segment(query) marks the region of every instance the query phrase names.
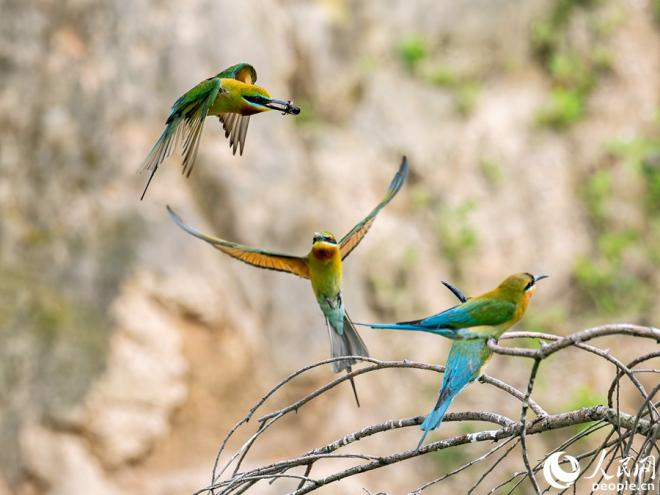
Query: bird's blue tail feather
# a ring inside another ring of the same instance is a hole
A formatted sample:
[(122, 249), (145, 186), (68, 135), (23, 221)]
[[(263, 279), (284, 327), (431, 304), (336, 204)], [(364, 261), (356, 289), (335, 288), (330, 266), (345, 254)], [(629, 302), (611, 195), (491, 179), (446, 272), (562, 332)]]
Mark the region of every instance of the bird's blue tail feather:
[(426, 437), (430, 431), (439, 427), (449, 406), (454, 398), (455, 394), (448, 394), (446, 397), (442, 398), (433, 410), (429, 413), (420, 427), (423, 431), (423, 433), (418, 444), (417, 449), (421, 447)]
[(413, 324), (371, 324), (355, 323), (356, 325), (367, 326), (374, 329), (408, 330), (409, 331), (419, 331), (439, 335), (450, 338), (456, 338), (456, 330), (452, 329), (434, 328), (426, 328), (422, 326)]
[(453, 398), (453, 395), (447, 397), (440, 405), (428, 414), (421, 426), (421, 429), (428, 432), (439, 427), (450, 404)]

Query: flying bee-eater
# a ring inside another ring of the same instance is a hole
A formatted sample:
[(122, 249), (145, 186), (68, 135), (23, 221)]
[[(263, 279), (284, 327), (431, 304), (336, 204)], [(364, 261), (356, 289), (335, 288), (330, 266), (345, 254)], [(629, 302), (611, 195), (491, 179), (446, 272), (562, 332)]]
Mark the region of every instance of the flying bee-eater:
[(288, 101), (272, 98), (268, 90), (255, 84), (257, 77), (254, 67), (246, 63), (241, 63), (230, 67), (198, 84), (180, 97), (172, 106), (164, 130), (148, 154), (141, 169), (151, 172), (141, 198), (143, 198), (158, 167), (172, 152), (182, 140), (183, 174), (189, 177), (194, 164), (206, 116), (217, 116), (222, 123), (234, 155), (238, 148), (242, 156), (250, 115), (271, 110), (281, 111), (285, 114), (300, 114), (300, 109)]
[(487, 344), (488, 339), (499, 337), (522, 318), (535, 291), (537, 282), (548, 275), (535, 276), (528, 273), (519, 273), (507, 277), (497, 288), (478, 296), (470, 298), (465, 297), (462, 292), (449, 284), (444, 284), (463, 302), (438, 314), (418, 320), (391, 324), (367, 324), (372, 328), (422, 331), (437, 334), (454, 340), (450, 350), (438, 398), (433, 410), (428, 414), (421, 426), (423, 433), (417, 447), (419, 449), (430, 431), (439, 427), (446, 412), (453, 399), (466, 385), (479, 377), (482, 369), (492, 354)]
[[(184, 223), (168, 205), (167, 210), (177, 225), (188, 233), (211, 244), (215, 248), (234, 258), (257, 267), (291, 273), (300, 277), (310, 280), (314, 294), (324, 316), (327, 324), (333, 358), (348, 357), (333, 362), (333, 372), (351, 371), (351, 366), (358, 361), (350, 356), (368, 356), (367, 349), (346, 312), (342, 295), (342, 262), (364, 238), (380, 211), (391, 201), (401, 188), (407, 176), (408, 170), (407, 160), (404, 156), (399, 169), (391, 182), (384, 198), (366, 217), (357, 224), (338, 242), (331, 232), (317, 232), (313, 234), (311, 251), (306, 256), (295, 256), (253, 248), (207, 235)], [(357, 404), (359, 402), (352, 378), (351, 383)]]

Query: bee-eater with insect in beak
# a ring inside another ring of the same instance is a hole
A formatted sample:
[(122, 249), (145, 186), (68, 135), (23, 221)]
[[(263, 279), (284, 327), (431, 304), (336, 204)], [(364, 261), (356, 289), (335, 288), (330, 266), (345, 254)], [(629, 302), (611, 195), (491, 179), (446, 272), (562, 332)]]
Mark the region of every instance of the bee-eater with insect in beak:
[(496, 339), (521, 319), (527, 308), (530, 300), (536, 289), (536, 282), (548, 277), (544, 275), (536, 276), (528, 273), (510, 275), (495, 289), (473, 298), (466, 298), (461, 291), (446, 283), (445, 284), (462, 302), (458, 305), (438, 314), (418, 320), (391, 324), (368, 324), (370, 328), (383, 329), (412, 330), (434, 333), (454, 340), (448, 358), (438, 399), (435, 406), (425, 419), (421, 427), (424, 432), (417, 447), (419, 449), (430, 431), (439, 427), (448, 408), (455, 396), (469, 383), (478, 378), (483, 367), (492, 354), (487, 344), (488, 339), (492, 338)]
[[(333, 362), (333, 372), (351, 371), (351, 366), (358, 361), (348, 356), (368, 356), (367, 348), (357, 332), (345, 309), (341, 291), (342, 285), (342, 262), (362, 240), (370, 228), (379, 212), (391, 201), (401, 188), (407, 176), (408, 166), (405, 156), (398, 171), (392, 180), (384, 198), (372, 211), (338, 242), (331, 232), (314, 232), (311, 251), (305, 256), (295, 256), (257, 249), (206, 235), (185, 224), (168, 205), (167, 210), (177, 225), (190, 234), (209, 243), (217, 249), (239, 260), (257, 267), (291, 273), (311, 281), (313, 292), (327, 322), (333, 358), (348, 357)], [(357, 404), (359, 402), (352, 378), (351, 383)]]
[(182, 140), (183, 172), (188, 178), (193, 168), (206, 116), (217, 116), (222, 123), (225, 131), (225, 137), (229, 138), (233, 154), (239, 149), (242, 156), (250, 115), (271, 110), (281, 111), (285, 114), (299, 114), (301, 110), (290, 102), (272, 98), (270, 94), (265, 88), (255, 85), (257, 75), (254, 67), (246, 63), (241, 63), (228, 68), (214, 76), (203, 81), (182, 95), (173, 105), (164, 130), (148, 154), (141, 169), (151, 171), (150, 175), (141, 198), (143, 198), (150, 183), (159, 166), (172, 152)]

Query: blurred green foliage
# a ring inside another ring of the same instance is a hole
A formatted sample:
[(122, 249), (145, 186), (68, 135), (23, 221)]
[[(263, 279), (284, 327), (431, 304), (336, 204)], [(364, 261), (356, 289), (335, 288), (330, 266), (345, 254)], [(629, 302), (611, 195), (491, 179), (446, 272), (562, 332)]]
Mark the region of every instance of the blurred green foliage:
[(541, 109), (537, 115), (537, 122), (542, 125), (558, 129), (566, 128), (580, 120), (584, 114), (584, 95), (580, 92), (572, 89), (556, 88), (550, 92), (550, 101)]
[(612, 192), (612, 182), (611, 173), (607, 170), (601, 169), (594, 172), (589, 176), (582, 187), (582, 197), (591, 221), (597, 229), (601, 230), (605, 228), (605, 224), (607, 219), (605, 207), (608, 199)]
[(475, 80), (467, 80), (457, 86), (454, 94), (456, 107), (459, 114), (466, 116), (472, 113), (476, 104), (478, 96), (481, 90), (481, 85)]
[(441, 472), (449, 472), (470, 461), (471, 457), (467, 454), (467, 450), (463, 449), (441, 449), (431, 454), (431, 458)]
[(429, 78), (429, 82), (437, 86), (442, 87), (451, 88), (458, 84), (459, 80), (459, 76), (451, 66), (447, 65), (442, 65), (433, 72)]
[(464, 265), (470, 262), (471, 256), (476, 250), (478, 243), (478, 234), (469, 221), (469, 217), (476, 207), (476, 203), (472, 200), (467, 200), (456, 206), (445, 205), (440, 207), (436, 215), (437, 220), (436, 229), (441, 252), (444, 257), (450, 264), (451, 277), (455, 280), (462, 280)]
[[(465, 116), (470, 114), (474, 108), (481, 90), (481, 84), (477, 78), (459, 74), (451, 65), (443, 64), (429, 73), (420, 69), (420, 63), (429, 58), (429, 50), (426, 42), (422, 37), (414, 36), (405, 39), (399, 44), (398, 53), (401, 61), (408, 72), (421, 77), (429, 84), (449, 90), (453, 97), (456, 111), (461, 115)], [(425, 66), (431, 65), (427, 63)]]
[[(411, 297), (414, 292), (410, 285), (415, 283), (411, 276), (413, 269), (419, 261), (418, 253), (415, 247), (408, 247), (402, 257), (387, 270), (367, 270), (367, 277), (369, 304), (386, 318), (396, 318), (402, 314), (414, 314), (423, 310)], [(372, 259), (381, 260), (386, 258), (385, 253), (375, 253)], [(383, 245), (383, 250), (390, 251), (387, 246)]]
[(405, 38), (405, 39), (400, 42), (398, 49), (400, 59), (406, 69), (410, 74), (415, 73), (419, 63), (427, 56), (427, 45), (424, 39), (416, 35)]
[[(562, 411), (569, 411), (578, 410), (584, 408), (591, 407), (607, 403), (606, 396), (594, 392), (592, 387), (582, 384), (572, 391), (570, 398), (561, 406), (560, 405)], [(574, 435), (586, 430), (593, 426), (594, 422), (589, 422), (570, 427)], [(593, 443), (593, 439), (587, 439), (584, 440), (589, 445)], [(596, 446), (593, 444), (592, 448)]]
[(481, 90), (481, 84), (476, 78), (465, 75), (461, 75), (449, 65), (442, 65), (427, 78), (430, 84), (449, 90), (451, 92), (454, 99), (456, 111), (461, 115), (466, 116), (472, 113)]
[(660, 137), (655, 136), (653, 137), (640, 137), (626, 141), (616, 141), (610, 144), (609, 150), (613, 155), (621, 157), (632, 167), (634, 171), (640, 174), (644, 180), (645, 191), (644, 200), (644, 205), (646, 210), (649, 215), (654, 216), (660, 215)]
[(481, 159), (478, 164), (478, 169), (483, 178), (484, 178), (490, 187), (494, 189), (498, 188), (502, 183), (504, 177), (502, 167), (497, 161), (490, 159)]
[(594, 392), (592, 387), (587, 386), (585, 383), (573, 390), (570, 397), (562, 408), (562, 410), (569, 411), (604, 404), (607, 402), (605, 396)]
[[(595, 244), (593, 252), (578, 259), (574, 267), (574, 275), (580, 293), (598, 310), (612, 314), (624, 311), (645, 315), (652, 308), (655, 290), (651, 276), (660, 264), (657, 247), (660, 243), (660, 138), (638, 137), (624, 142), (616, 141), (610, 144), (607, 150), (615, 168), (596, 170), (587, 177), (581, 189), (581, 195), (592, 227)], [(641, 184), (640, 202), (642, 225), (622, 223), (612, 202), (617, 200), (618, 193), (613, 176), (614, 170), (619, 174), (632, 174)]]
[(542, 59), (546, 59), (558, 50), (559, 46), (562, 42), (562, 34), (569, 22), (576, 9), (593, 6), (598, 0), (557, 0), (552, 5), (551, 10), (547, 16), (535, 22), (532, 27), (532, 41), (535, 51)]
[[(612, 68), (612, 56), (606, 45), (607, 40), (619, 21), (617, 15), (609, 15), (604, 9), (607, 2), (591, 0), (558, 0), (547, 15), (533, 24), (531, 32), (531, 39), (534, 52), (551, 79), (552, 85), (548, 101), (540, 110), (537, 116), (537, 124), (559, 130), (567, 128), (582, 119), (585, 113), (586, 100), (597, 84), (598, 78)], [(590, 33), (586, 46), (584, 41), (574, 39), (570, 28), (572, 16), (580, 14), (589, 19)]]

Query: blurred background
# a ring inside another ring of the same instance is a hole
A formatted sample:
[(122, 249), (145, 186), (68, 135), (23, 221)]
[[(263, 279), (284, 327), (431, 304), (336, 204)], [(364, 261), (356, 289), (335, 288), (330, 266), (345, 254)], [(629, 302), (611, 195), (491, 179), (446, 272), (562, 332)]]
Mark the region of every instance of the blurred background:
[[(327, 357), (329, 347), (324, 323), (307, 282), (288, 275), (258, 270), (233, 260), (181, 232), (168, 218), (164, 205), (171, 204), (187, 222), (209, 233), (254, 246), (304, 255), (316, 229), (343, 235), (380, 200), (404, 153), (410, 158), (410, 180), (345, 264), (344, 300), (355, 321), (399, 321), (437, 312), (456, 302), (440, 281), (449, 280), (473, 295), (493, 287), (508, 274), (521, 271), (548, 273), (519, 329), (565, 334), (593, 325), (620, 321), (658, 325), (660, 318), (660, 4), (657, 0), (556, 0), (384, 1), (330, 0), (194, 1), (0, 0), (0, 494), (187, 494), (206, 485), (220, 440), (256, 400), (291, 371)], [(160, 169), (144, 201), (138, 201), (146, 176), (135, 173), (161, 130), (173, 101), (196, 83), (239, 61), (255, 65), (261, 83), (276, 97), (293, 100), (303, 108), (298, 118), (269, 113), (252, 118), (243, 157), (232, 156), (217, 119), (207, 119), (195, 170), (188, 181), (180, 174), (178, 154)], [(434, 402), (441, 376), (429, 372), (386, 370), (356, 379), (363, 406), (358, 410), (344, 385), (302, 409), (263, 442), (253, 463), (293, 456), (384, 419), (426, 414)], [(603, 402), (614, 369), (572, 350), (544, 362), (534, 398), (551, 413)], [(469, 444), (325, 487), (321, 493), (406, 492), (482, 453), (489, 447)], [(362, 334), (374, 357), (444, 363), (450, 343), (435, 336), (363, 330)], [(491, 410), (517, 418), (520, 404), (491, 387), (476, 383), (460, 395), (450, 410)], [(486, 372), (519, 387), (526, 385), (530, 362), (496, 355)], [(414, 446), (419, 430), (410, 428), (364, 442), (363, 451), (381, 455)], [(334, 378), (329, 368), (322, 368), (294, 383), (274, 404), (282, 406)], [(479, 475), (469, 470), (428, 493), (459, 492)], [(436, 439), (489, 425), (446, 423), (431, 436)], [(641, 353), (640, 347), (604, 342), (624, 362)], [(544, 437), (534, 456), (543, 456), (572, 430)], [(522, 466), (503, 464), (488, 487)], [(291, 486), (283, 482), (260, 490), (281, 493)], [(635, 395), (629, 392), (629, 411), (640, 407)]]

